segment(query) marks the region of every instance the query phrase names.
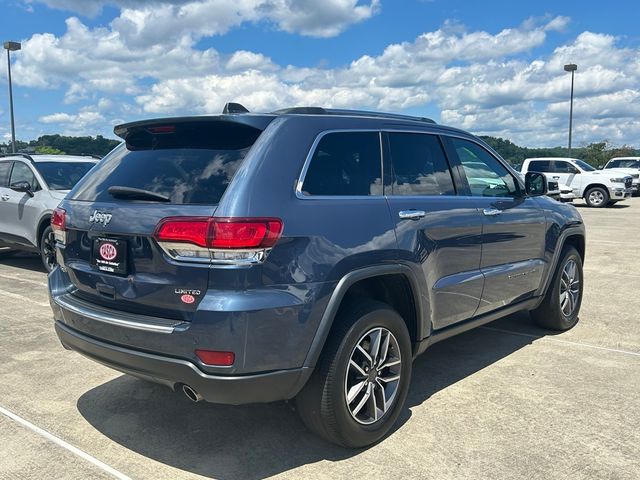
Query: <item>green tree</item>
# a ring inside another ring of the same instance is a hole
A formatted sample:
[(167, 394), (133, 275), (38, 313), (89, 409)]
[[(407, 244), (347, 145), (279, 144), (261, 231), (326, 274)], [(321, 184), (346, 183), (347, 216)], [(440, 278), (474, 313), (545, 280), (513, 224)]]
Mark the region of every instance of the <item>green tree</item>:
[(64, 151), (57, 149), (53, 147), (45, 146), (37, 146), (35, 150), (37, 154), (58, 155), (64, 155), (65, 153)]

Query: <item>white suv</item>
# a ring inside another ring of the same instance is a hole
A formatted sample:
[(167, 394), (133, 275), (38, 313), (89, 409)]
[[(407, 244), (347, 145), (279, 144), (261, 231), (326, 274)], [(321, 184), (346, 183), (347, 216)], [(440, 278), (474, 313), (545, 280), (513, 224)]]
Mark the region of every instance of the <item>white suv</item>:
[(51, 271), (56, 264), (56, 260), (50, 220), (53, 211), (69, 191), (99, 160), (85, 156), (11, 154), (0, 156), (0, 259), (8, 257), (18, 251), (31, 251), (39, 253), (47, 271)]
[(632, 176), (633, 179), (632, 184), (632, 192), (634, 196), (640, 195), (640, 157), (614, 157), (602, 169), (611, 171), (611, 170)]
[(604, 170), (600, 171), (580, 159), (552, 157), (526, 159), (522, 166), (522, 173), (533, 171), (547, 174), (550, 178), (558, 181), (560, 185), (564, 184), (571, 188), (576, 197), (584, 199), (589, 207), (604, 207), (629, 198), (632, 194), (632, 176), (616, 171), (609, 172)]

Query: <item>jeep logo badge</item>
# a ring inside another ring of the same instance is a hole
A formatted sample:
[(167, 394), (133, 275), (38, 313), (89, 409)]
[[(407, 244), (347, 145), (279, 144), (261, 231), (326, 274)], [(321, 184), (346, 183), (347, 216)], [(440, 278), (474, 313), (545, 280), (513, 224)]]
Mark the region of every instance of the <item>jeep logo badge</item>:
[(101, 212), (94, 210), (94, 212), (90, 215), (89, 220), (90, 223), (101, 224), (106, 227), (108, 225), (112, 218), (112, 214)]

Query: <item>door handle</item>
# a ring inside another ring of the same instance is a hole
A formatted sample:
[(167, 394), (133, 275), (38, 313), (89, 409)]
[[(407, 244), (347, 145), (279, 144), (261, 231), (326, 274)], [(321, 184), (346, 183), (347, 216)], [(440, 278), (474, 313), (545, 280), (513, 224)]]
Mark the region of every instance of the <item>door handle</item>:
[(560, 177), (558, 176), (554, 176), (551, 178), (555, 179), (559, 179)]
[(399, 212), (399, 217), (402, 219), (407, 219), (416, 220), (422, 218), (426, 215), (426, 212), (421, 210), (417, 210), (411, 209), (413, 210), (404, 210)]
[(501, 214), (502, 212), (502, 210), (495, 208), (486, 208), (483, 210), (483, 214), (486, 216), (497, 216)]
[(8, 201), (10, 198), (10, 196), (6, 194), (3, 194), (1, 197), (2, 200), (4, 201)]

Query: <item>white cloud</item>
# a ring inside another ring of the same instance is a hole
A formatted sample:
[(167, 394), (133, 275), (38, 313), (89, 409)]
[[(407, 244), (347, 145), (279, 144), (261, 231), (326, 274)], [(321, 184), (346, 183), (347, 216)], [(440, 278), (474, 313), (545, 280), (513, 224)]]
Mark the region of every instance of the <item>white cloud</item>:
[[(24, 42), (24, 49), (16, 59), (14, 79), (25, 87), (66, 89), (65, 103), (86, 105), (76, 114), (55, 114), (42, 117), (42, 123), (104, 128), (118, 120), (150, 115), (219, 113), (227, 101), (239, 101), (255, 112), (297, 105), (394, 110), (440, 109), (442, 122), (480, 133), (503, 136), (526, 145), (555, 145), (565, 143), (570, 75), (563, 71), (563, 64), (577, 62), (574, 137), (577, 143), (608, 139), (622, 143), (637, 143), (640, 133), (638, 117), (640, 101), (640, 49), (619, 47), (619, 40), (610, 35), (586, 31), (544, 56), (533, 56), (539, 47), (547, 46), (548, 32), (565, 29), (569, 21), (567, 17), (530, 18), (520, 25), (494, 33), (467, 30), (463, 25), (450, 21), (434, 32), (425, 32), (412, 41), (389, 45), (377, 55), (365, 55), (339, 68), (318, 68), (279, 65), (261, 52), (240, 50), (226, 56), (213, 49), (199, 50), (196, 39), (201, 35), (216, 35), (235, 22), (256, 21), (252, 15), (275, 22), (279, 28), (320, 35), (319, 25), (328, 25), (332, 13), (353, 23), (375, 13), (380, 8), (379, 1), (329, 0), (322, 2), (283, 0), (217, 0), (177, 2), (172, 6), (159, 1), (150, 9), (151, 2), (118, 1), (124, 10), (109, 26), (90, 29), (76, 17), (69, 18), (64, 35), (36, 34)], [(292, 5), (305, 5), (319, 13), (313, 25), (302, 10), (297, 14)], [(224, 14), (213, 24), (205, 7), (213, 1)], [(288, 9), (294, 13), (285, 19), (274, 14)], [(258, 3), (270, 13), (256, 11)], [(173, 27), (173, 33), (165, 39), (164, 34)]]
[(70, 11), (86, 16), (93, 17), (99, 14), (106, 5), (121, 7), (121, 14), (112, 23), (112, 28), (129, 41), (140, 44), (168, 43), (184, 35), (190, 35), (195, 38), (224, 34), (230, 29), (246, 22), (268, 21), (274, 24), (277, 28), (286, 32), (318, 37), (329, 37), (338, 35), (350, 25), (366, 20), (378, 12), (380, 8), (380, 0), (219, 0), (25, 0), (28, 4), (42, 3), (52, 8)]

